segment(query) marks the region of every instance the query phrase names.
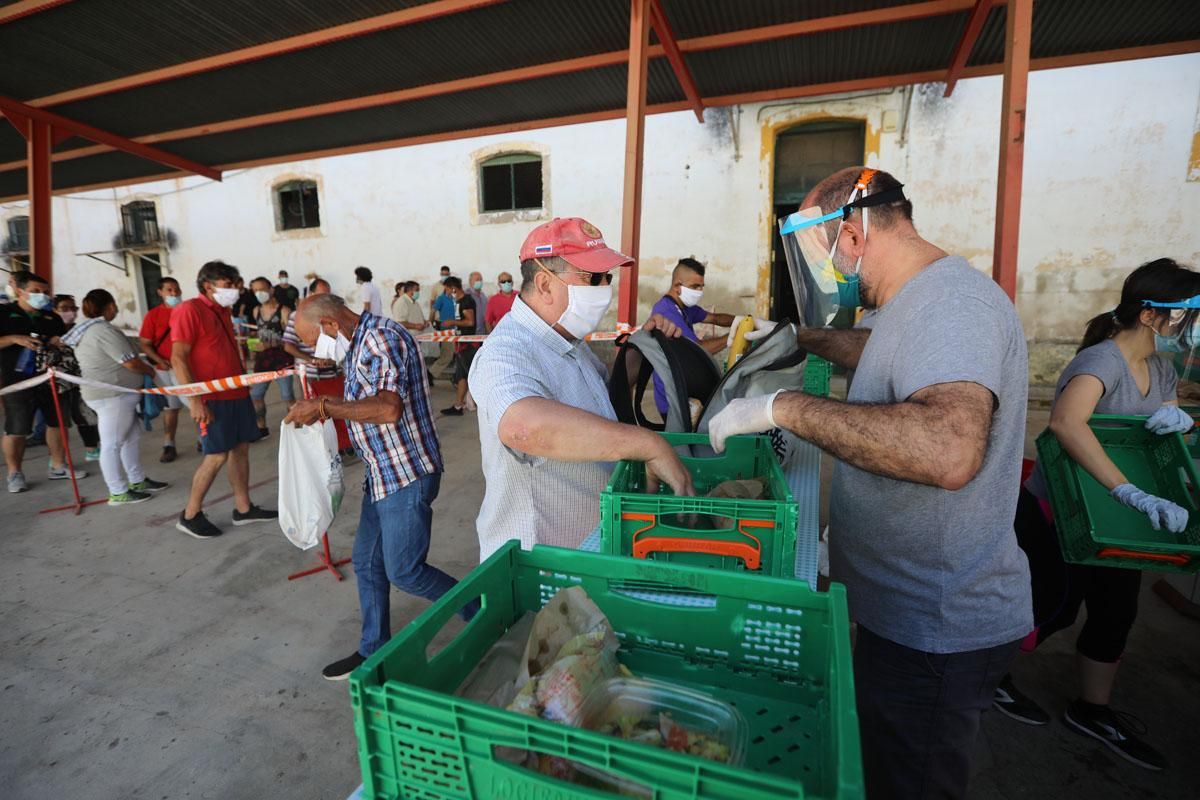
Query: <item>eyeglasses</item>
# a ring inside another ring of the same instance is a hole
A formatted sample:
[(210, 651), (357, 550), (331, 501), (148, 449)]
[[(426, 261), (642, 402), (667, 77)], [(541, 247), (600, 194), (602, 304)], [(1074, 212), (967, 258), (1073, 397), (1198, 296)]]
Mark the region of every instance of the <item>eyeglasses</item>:
[(604, 285), (610, 285), (613, 277), (611, 272), (595, 273), (579, 270), (564, 270), (557, 272), (548, 268), (538, 260), (538, 265), (549, 274), (557, 276), (563, 274), (573, 274), (585, 276), (589, 279), (589, 285), (594, 287)]

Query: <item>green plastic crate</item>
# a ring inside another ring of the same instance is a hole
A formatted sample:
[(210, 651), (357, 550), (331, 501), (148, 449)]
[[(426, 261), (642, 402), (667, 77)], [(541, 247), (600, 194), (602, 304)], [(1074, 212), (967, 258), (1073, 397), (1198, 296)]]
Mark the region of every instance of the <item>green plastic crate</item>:
[[(1194, 460), (1200, 459), (1200, 425), (1183, 435), (1189, 453)], [(1200, 406), (1182, 406), (1182, 409), (1200, 423)]]
[[(459, 800), (506, 798), (535, 800), (612, 799), (613, 795), (549, 777), (497, 758), (494, 748), (517, 748), (567, 758), (652, 789), (655, 800), (748, 800), (861, 798), (864, 794), (845, 593), (840, 584), (821, 594), (796, 581), (746, 576), (542, 546), (526, 552), (510, 541), (352, 673), (350, 688), (365, 796), (369, 800)], [(513, 713), (452, 695), (492, 645), (526, 612), (539, 610), (560, 588), (581, 585), (612, 623), (620, 639), (619, 659), (637, 675), (697, 688), (738, 706), (750, 726), (746, 764), (734, 767)], [(475, 597), (481, 599), (482, 611), (431, 659), (426, 650), (459, 609)], [(680, 590), (674, 598), (703, 596), (715, 599), (715, 608), (668, 604), (629, 596), (629, 590)]]
[(1038, 437), (1036, 445), (1047, 486), (1064, 559), (1068, 562), (1101, 566), (1193, 573), (1200, 571), (1200, 511), (1195, 494), (1200, 483), (1194, 463), (1180, 434), (1159, 436), (1145, 429), (1145, 416), (1094, 415), (1089, 423), (1107, 454), (1130, 482), (1144, 491), (1171, 500), (1189, 511), (1189, 524), (1182, 534), (1153, 530), (1146, 516), (1115, 501), (1107, 490), (1069, 457), (1052, 432), (1047, 430)]
[[(745, 570), (778, 577), (794, 578), (798, 509), (767, 436), (730, 436), (723, 455), (707, 458), (682, 457), (682, 461), (692, 475), (697, 497), (676, 497), (664, 482), (656, 495), (645, 494), (645, 464), (637, 461), (619, 461), (601, 498), (601, 552), (723, 570)], [(766, 478), (766, 500), (717, 499), (704, 497), (714, 486), (728, 479)], [(708, 434), (661, 433), (672, 445), (710, 445)]]
[(832, 368), (832, 363), (810, 353), (805, 360), (805, 367), (803, 377), (803, 391), (808, 394), (823, 397), (829, 397)]

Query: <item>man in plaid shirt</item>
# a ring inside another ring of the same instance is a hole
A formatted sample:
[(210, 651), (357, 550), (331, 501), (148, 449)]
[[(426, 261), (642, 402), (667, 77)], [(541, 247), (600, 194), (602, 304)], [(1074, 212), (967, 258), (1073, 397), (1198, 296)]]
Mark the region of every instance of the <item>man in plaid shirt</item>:
[[(405, 592), (434, 601), (456, 584), (455, 579), (426, 563), (431, 533), (432, 503), (438, 494), (443, 466), (437, 434), (433, 423), (417, 344), (401, 325), (369, 312), (357, 313), (347, 308), (342, 298), (330, 294), (316, 294), (301, 301), (295, 316), (295, 335), (320, 358), (339, 361), (346, 377), (343, 398), (322, 396), (297, 402), (284, 421), (302, 426), (327, 419), (345, 420), (356, 452), (365, 465), (363, 505), (352, 555), (363, 619), (362, 638), (356, 652), (324, 668), (323, 676), (330, 680), (342, 680), (390, 638), (389, 596), (391, 583)], [(463, 616), (469, 618), (473, 609), (464, 609)]]

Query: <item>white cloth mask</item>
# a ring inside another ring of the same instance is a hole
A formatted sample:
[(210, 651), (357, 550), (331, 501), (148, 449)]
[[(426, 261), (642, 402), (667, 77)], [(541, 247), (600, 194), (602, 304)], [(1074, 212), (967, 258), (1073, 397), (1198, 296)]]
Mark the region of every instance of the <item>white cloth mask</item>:
[(328, 335), (322, 331), (319, 335), (314, 347), (314, 354), (317, 359), (331, 360), (339, 363), (343, 362), (350, 348), (350, 341), (339, 331), (336, 338)]
[(263, 291), (255, 291), (255, 297), (260, 304), (266, 304), (271, 296), (269, 292)]
[(219, 287), (214, 290), (213, 300), (219, 305), (226, 308), (230, 308), (237, 303), (240, 296), (239, 290), (233, 287)]
[(565, 330), (579, 340), (598, 328), (611, 303), (612, 297), (612, 285), (590, 286), (568, 285), (568, 306), (557, 321)]
[(695, 289), (681, 285), (680, 290), (680, 299), (683, 304), (688, 307), (696, 307), (701, 301), (704, 291), (703, 289)]

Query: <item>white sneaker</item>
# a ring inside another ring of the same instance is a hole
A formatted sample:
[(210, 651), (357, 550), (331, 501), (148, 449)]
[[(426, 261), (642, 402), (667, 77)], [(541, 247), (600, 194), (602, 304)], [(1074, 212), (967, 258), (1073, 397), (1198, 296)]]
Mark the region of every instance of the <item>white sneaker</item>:
[[(69, 480), (71, 476), (66, 466), (55, 468), (52, 464), (47, 467), (47, 480)], [(87, 477), (89, 473), (85, 470), (76, 468), (74, 472), (76, 480)]]
[(9, 473), (7, 480), (7, 488), (10, 493), (18, 493), (27, 491), (28, 487), (24, 474), (20, 471)]

